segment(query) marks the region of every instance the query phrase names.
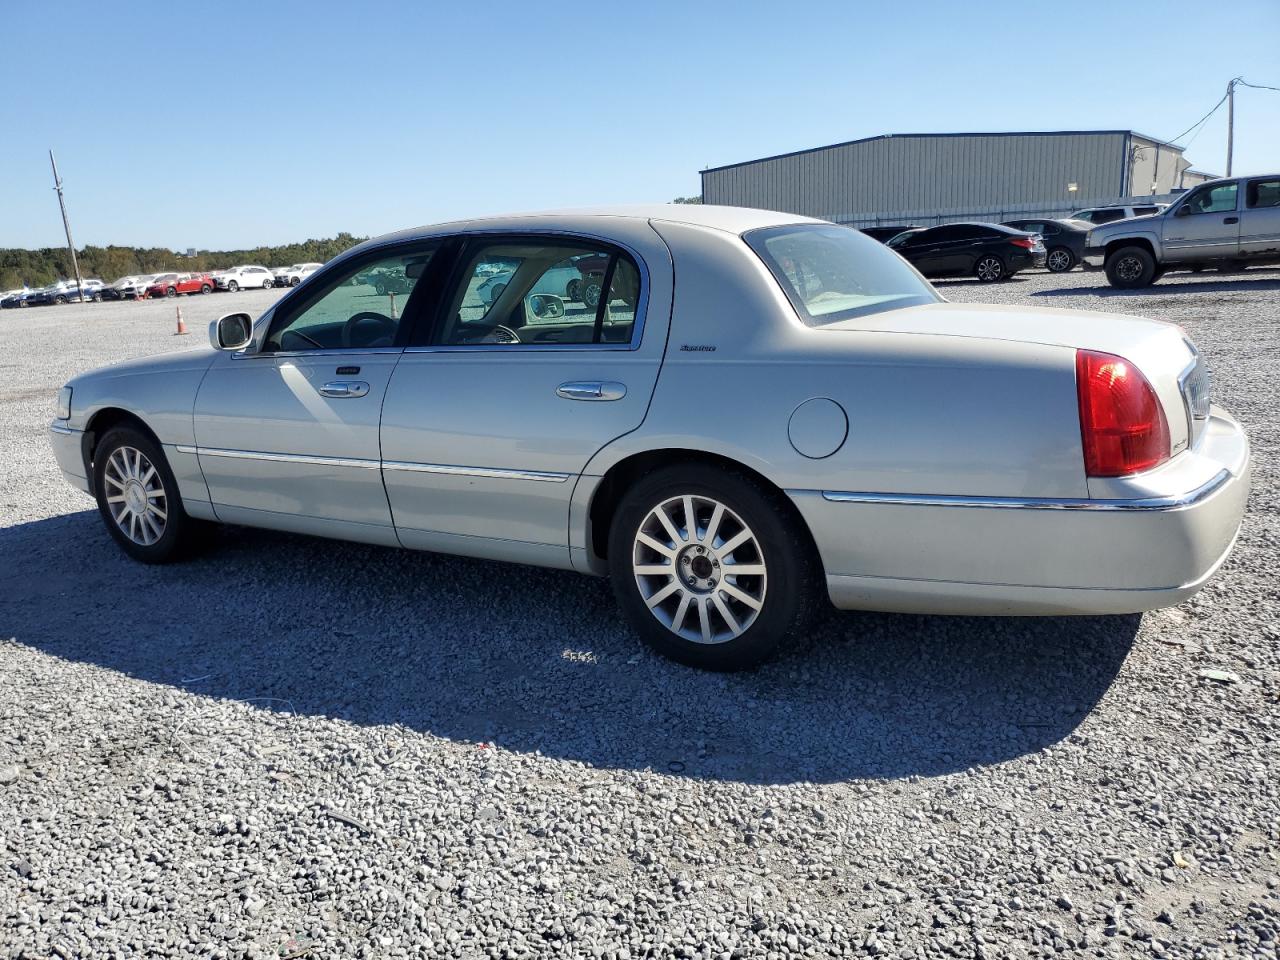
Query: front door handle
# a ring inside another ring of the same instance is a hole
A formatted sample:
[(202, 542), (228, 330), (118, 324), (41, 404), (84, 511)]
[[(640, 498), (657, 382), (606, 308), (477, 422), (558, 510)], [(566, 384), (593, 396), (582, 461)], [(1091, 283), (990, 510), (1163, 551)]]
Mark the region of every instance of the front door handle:
[(355, 398), (362, 397), (368, 394), (370, 388), (368, 383), (363, 381), (332, 381), (323, 385), (319, 390), (321, 395), (332, 398)]
[(1239, 222), (1239, 218), (1235, 216), (1224, 217), (1223, 224), (1235, 224)]
[(623, 398), (626, 394), (626, 386), (619, 382), (610, 381), (600, 382), (575, 381), (561, 384), (556, 391), (558, 396), (565, 399), (589, 401), (609, 401)]

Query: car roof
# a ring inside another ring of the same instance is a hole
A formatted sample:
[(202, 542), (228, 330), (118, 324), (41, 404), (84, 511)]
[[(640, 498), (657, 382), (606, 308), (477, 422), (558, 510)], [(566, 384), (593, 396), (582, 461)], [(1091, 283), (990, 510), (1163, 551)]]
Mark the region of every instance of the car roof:
[(538, 211), (525, 213), (487, 216), (416, 227), (373, 238), (356, 249), (448, 233), (480, 233), (491, 230), (524, 229), (593, 233), (601, 229), (602, 221), (614, 219), (684, 223), (740, 234), (756, 229), (787, 224), (829, 222), (799, 215), (751, 208), (692, 204), (651, 204), (647, 205), (624, 205), (590, 208)]

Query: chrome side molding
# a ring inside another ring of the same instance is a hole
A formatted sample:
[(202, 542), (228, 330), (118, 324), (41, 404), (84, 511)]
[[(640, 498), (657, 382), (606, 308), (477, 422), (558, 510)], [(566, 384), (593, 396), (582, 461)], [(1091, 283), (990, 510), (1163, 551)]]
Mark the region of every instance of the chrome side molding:
[(535, 471), (399, 461), (330, 457), (215, 448), (178, 444), (173, 447), (179, 453), (213, 457), (363, 469), (381, 469), (392, 471), (475, 477), (479, 478), (561, 483), (571, 478), (572, 474)]
[(1224, 469), (1197, 488), (1177, 496), (1128, 499), (1053, 498), (904, 494), (862, 492), (822, 491), (822, 497), (830, 502), (853, 503), (869, 503), (893, 505), (940, 506), (988, 509), (1074, 510), (1083, 511), (1168, 511), (1192, 505), (1208, 497), (1227, 482), (1232, 476), (1229, 470)]

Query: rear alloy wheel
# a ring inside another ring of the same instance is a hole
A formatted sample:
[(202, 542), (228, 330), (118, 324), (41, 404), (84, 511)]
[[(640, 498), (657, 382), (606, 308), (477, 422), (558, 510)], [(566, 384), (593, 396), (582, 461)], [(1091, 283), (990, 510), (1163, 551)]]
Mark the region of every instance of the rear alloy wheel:
[(979, 259), (975, 265), (974, 274), (980, 282), (995, 282), (1004, 278), (1005, 274), (1004, 262), (999, 257), (992, 255), (985, 255)]
[(818, 608), (817, 587), (822, 581), (819, 567), (800, 523), (773, 493), (742, 474), (706, 466), (668, 467), (645, 478), (626, 494), (612, 521), (609, 544), (610, 573), (617, 599), (644, 640), (662, 654), (683, 663), (716, 670), (735, 670), (753, 666), (773, 655), (786, 638), (803, 632)]
[(1156, 263), (1150, 251), (1143, 247), (1129, 246), (1118, 250), (1107, 259), (1105, 269), (1108, 279), (1112, 286), (1124, 289), (1130, 289), (1144, 287), (1154, 282), (1156, 271)]
[(1048, 270), (1053, 273), (1062, 273), (1071, 270), (1075, 263), (1074, 257), (1070, 250), (1064, 247), (1053, 247), (1046, 256), (1046, 265)]
[(136, 426), (123, 425), (108, 430), (94, 453), (94, 487), (100, 513), (113, 539), (133, 558), (146, 563), (165, 563), (186, 554), (202, 540), (208, 525), (190, 518), (183, 509), (175, 479), (158, 445)]
[(581, 293), (582, 283), (580, 279), (571, 279), (566, 286), (566, 296), (569, 301), (580, 301), (581, 297)]
[(593, 309), (597, 307), (601, 296), (601, 281), (593, 278), (585, 281), (581, 287), (582, 301), (586, 307)]

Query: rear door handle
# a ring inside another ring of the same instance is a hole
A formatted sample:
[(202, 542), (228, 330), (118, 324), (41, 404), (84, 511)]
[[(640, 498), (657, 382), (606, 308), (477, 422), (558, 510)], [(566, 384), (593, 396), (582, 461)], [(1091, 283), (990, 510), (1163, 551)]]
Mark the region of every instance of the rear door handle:
[(332, 381), (323, 385), (319, 390), (321, 395), (332, 398), (355, 398), (362, 397), (368, 394), (370, 388), (368, 383), (363, 381)]
[(1225, 217), (1223, 221), (1224, 224), (1235, 224), (1239, 222), (1239, 218), (1235, 216), (1231, 216), (1229, 217)]
[(559, 397), (572, 400), (595, 401), (608, 401), (622, 399), (626, 394), (626, 387), (623, 383), (611, 381), (575, 381), (563, 383), (558, 387), (556, 392)]

